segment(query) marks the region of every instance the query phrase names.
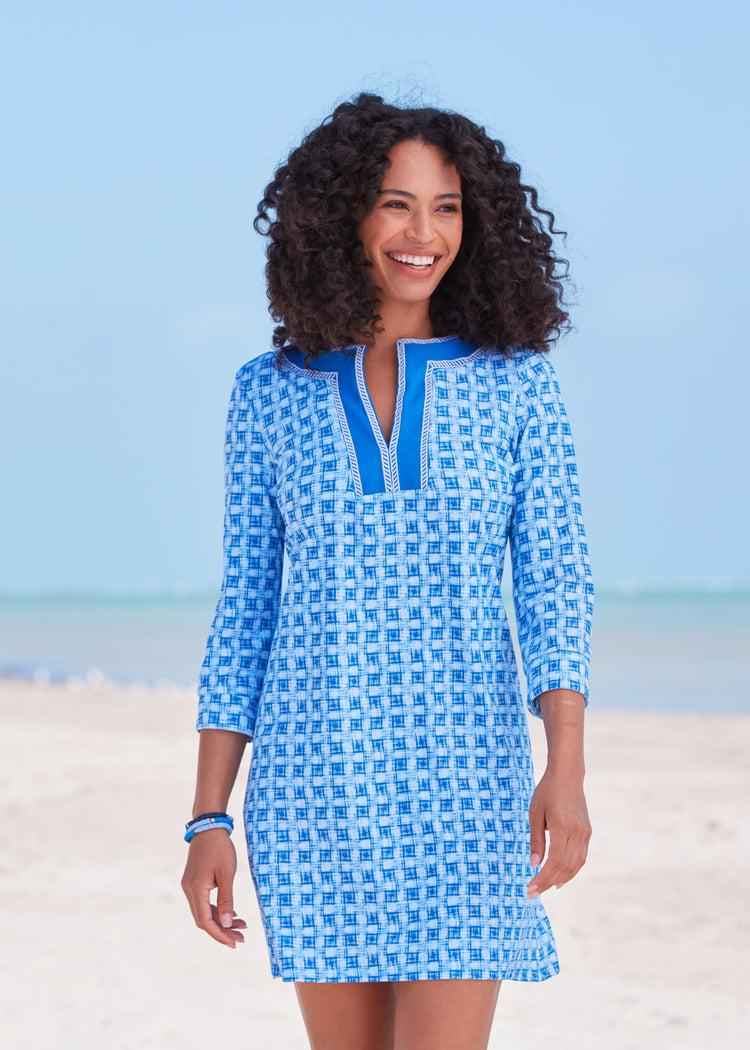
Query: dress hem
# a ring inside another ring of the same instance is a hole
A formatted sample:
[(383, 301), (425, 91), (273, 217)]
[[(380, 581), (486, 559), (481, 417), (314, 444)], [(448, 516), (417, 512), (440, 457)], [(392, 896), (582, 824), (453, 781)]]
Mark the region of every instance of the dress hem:
[(306, 983), (352, 983), (409, 981), (426, 980), (498, 980), (528, 983), (540, 983), (559, 974), (559, 965), (556, 961), (532, 974), (528, 971), (488, 969), (471, 969), (460, 968), (447, 970), (415, 970), (397, 973), (387, 972), (380, 974), (357, 974), (340, 977), (315, 975), (305, 971), (297, 972), (276, 970), (272, 968), (271, 978), (282, 980), (285, 984), (298, 981)]

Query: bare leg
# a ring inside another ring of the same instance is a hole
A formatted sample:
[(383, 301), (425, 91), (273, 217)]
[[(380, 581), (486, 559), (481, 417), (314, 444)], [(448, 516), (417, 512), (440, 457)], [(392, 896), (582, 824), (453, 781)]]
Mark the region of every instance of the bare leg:
[(396, 982), (294, 982), (310, 1044), (311, 1050), (393, 1050), (393, 1032), (396, 992)]
[(394, 1050), (486, 1050), (501, 984), (500, 980), (447, 980), (397, 981)]

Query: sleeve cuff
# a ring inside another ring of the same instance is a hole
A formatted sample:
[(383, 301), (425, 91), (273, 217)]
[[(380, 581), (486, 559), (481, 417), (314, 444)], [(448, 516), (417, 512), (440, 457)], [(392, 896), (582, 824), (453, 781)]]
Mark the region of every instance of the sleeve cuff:
[(577, 653), (553, 653), (546, 656), (544, 660), (530, 668), (527, 673), (527, 705), (531, 714), (541, 718), (542, 714), (538, 699), (542, 693), (556, 689), (569, 689), (580, 693), (584, 696), (585, 706), (588, 706), (589, 685), (588, 662)]
[(224, 710), (200, 710), (196, 723), (196, 730), (200, 732), (203, 729), (207, 728), (225, 730), (243, 734), (252, 740), (254, 733), (255, 718), (246, 713), (235, 712)]

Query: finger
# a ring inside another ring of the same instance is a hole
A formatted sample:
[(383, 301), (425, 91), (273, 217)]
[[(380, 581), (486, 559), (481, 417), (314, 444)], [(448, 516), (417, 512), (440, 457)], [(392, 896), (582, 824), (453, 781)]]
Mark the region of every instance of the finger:
[(210, 903), (210, 895), (213, 888), (212, 884), (197, 885), (192, 883), (186, 887), (185, 891), (191, 904), (195, 922), (197, 927), (207, 933), (215, 940), (230, 947), (235, 947), (237, 940), (243, 940), (242, 935), (230, 929), (226, 931), (220, 924), (216, 907)]
[(200, 919), (196, 924), (216, 941), (234, 949), (238, 941), (244, 940), (241, 933), (232, 929), (226, 929), (220, 924), (218, 912), (215, 906), (207, 902), (207, 907), (201, 907)]
[(233, 882), (233, 874), (222, 871), (217, 873), (217, 899), (216, 910), (218, 914), (218, 921), (221, 926), (226, 929), (231, 929), (235, 914), (233, 904), (233, 894), (232, 890)]
[(562, 843), (558, 835), (554, 847), (551, 841), (548, 857), (546, 862), (531, 884), (530, 889), (534, 888), (537, 893), (542, 893), (552, 887), (560, 884), (566, 880), (566, 873), (567, 869), (566, 854), (567, 841)]
[(546, 862), (530, 882), (527, 891), (527, 897), (532, 898), (548, 890), (551, 886), (556, 885), (558, 880), (562, 877), (563, 867), (560, 861), (552, 852), (552, 847), (550, 847), (550, 852)]
[(568, 837), (567, 846), (562, 862), (563, 874), (559, 881), (555, 883), (556, 888), (559, 888), (574, 877), (584, 865), (587, 857), (590, 832), (578, 831)]
[[(236, 916), (232, 917), (232, 926), (228, 928), (223, 927), (219, 920), (220, 918), (218, 910), (213, 904), (211, 907), (213, 921), (216, 929), (229, 938), (234, 946), (238, 943), (244, 943), (244, 937), (241, 931), (247, 928), (245, 921)], [(221, 943), (228, 943), (226, 940)]]
[(588, 836), (577, 830), (573, 833), (551, 829), (549, 850), (547, 862), (530, 883), (527, 894), (530, 898), (544, 892), (553, 886), (559, 888), (572, 879), (582, 866), (586, 856)]
[[(228, 929), (245, 929), (247, 926), (246, 922), (238, 916), (235, 911), (232, 917), (231, 925)], [(220, 914), (218, 908), (212, 904), (211, 906), (212, 918), (221, 928), (225, 928), (220, 921)]]
[(541, 864), (545, 854), (546, 846), (545, 821), (543, 809), (532, 805), (529, 810), (530, 844), (530, 863), (531, 867), (537, 867)]

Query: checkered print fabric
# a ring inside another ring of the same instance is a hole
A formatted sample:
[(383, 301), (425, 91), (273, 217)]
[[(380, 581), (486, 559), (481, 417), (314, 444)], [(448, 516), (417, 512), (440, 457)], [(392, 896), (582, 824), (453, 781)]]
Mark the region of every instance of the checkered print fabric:
[[(588, 695), (588, 664), (593, 594), (571, 435), (552, 366), (547, 356), (520, 350), (512, 355), (431, 340), (402, 344), (400, 433), (414, 435), (411, 449), (397, 452), (402, 471), (380, 473), (386, 491), (357, 491), (356, 468), (366, 457), (352, 422), (368, 395), (364, 387), (298, 368), (291, 350), (276, 369), (272, 352), (254, 359), (238, 372), (230, 404), (226, 445), (225, 573), (201, 677), (198, 726), (242, 731), (254, 740), (244, 809), (250, 867), (261, 911), (273, 975), (285, 981), (372, 981), (452, 978), (544, 980), (558, 971), (554, 940), (541, 900), (524, 897), (531, 876), (527, 809), (534, 782), (523, 698), (500, 588), (505, 550), (509, 544), (522, 654), (533, 714), (540, 692), (564, 686)], [(287, 587), (281, 596), (283, 552), (290, 562)], [(410, 396), (410, 376), (421, 377), (418, 397)], [(416, 487), (400, 487), (400, 475)]]

